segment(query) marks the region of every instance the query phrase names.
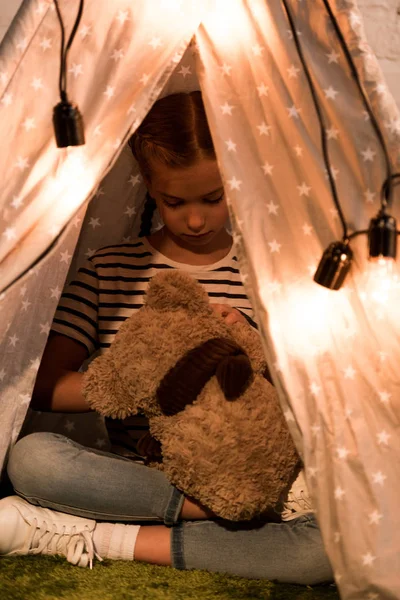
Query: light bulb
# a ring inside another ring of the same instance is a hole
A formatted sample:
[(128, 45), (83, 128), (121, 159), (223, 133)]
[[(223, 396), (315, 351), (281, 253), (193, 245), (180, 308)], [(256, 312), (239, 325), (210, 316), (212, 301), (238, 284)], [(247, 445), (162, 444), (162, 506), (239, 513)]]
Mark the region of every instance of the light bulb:
[(370, 259), (365, 267), (365, 271), (362, 277), (361, 295), (366, 300), (374, 303), (380, 306), (386, 306), (400, 288), (400, 283), (399, 274), (397, 269), (395, 260), (393, 258), (379, 257), (374, 259)]

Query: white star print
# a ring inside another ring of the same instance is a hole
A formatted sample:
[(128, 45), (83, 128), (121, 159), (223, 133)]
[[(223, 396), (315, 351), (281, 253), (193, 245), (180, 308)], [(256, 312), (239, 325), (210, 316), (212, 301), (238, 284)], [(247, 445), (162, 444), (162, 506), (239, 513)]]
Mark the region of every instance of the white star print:
[(49, 323), (44, 323), (46, 324), (40, 324), (40, 333), (43, 334), (47, 335), (49, 332), (51, 327)]
[(34, 77), (31, 83), (31, 87), (33, 87), (37, 92), (39, 89), (43, 89), (44, 86), (43, 85), (41, 78), (38, 78)]
[(379, 396), (380, 400), (383, 404), (387, 404), (391, 398), (391, 394), (386, 391), (381, 391), (380, 393), (379, 391)]
[(127, 112), (128, 115), (134, 112), (136, 112), (136, 109), (133, 102), (129, 108)]
[(4, 84), (8, 81), (7, 80), (8, 77), (6, 72), (2, 71), (1, 73), (0, 71), (0, 81), (3, 85)]
[(381, 83), (380, 84), (379, 83), (375, 89), (376, 93), (383, 96), (384, 95), (387, 93), (387, 88), (385, 84)]
[(22, 303), (22, 309), (24, 312), (28, 309), (31, 304), (32, 303), (27, 300), (24, 300)]
[(363, 564), (365, 566), (371, 566), (376, 559), (377, 558), (370, 553), (368, 553), (362, 556)]
[(331, 99), (335, 100), (337, 95), (340, 93), (331, 86), (329, 88), (325, 89), (324, 90), (325, 96), (327, 99)]
[(367, 189), (364, 193), (364, 196), (367, 203), (371, 203), (371, 205), (374, 201), (376, 196), (376, 193), (371, 191), (371, 190)]
[(321, 388), (316, 382), (312, 382), (310, 385), (310, 390), (313, 395), (316, 396), (320, 393), (321, 389)]
[(240, 186), (242, 185), (242, 181), (236, 179), (236, 177), (234, 177), (230, 180), (228, 180), (228, 184), (229, 184), (231, 190), (235, 189), (240, 190)]
[(118, 13), (117, 18), (117, 19), (120, 23), (122, 26), (128, 19), (129, 21), (129, 12), (120, 10)]
[(388, 128), (392, 134), (398, 133), (399, 135), (400, 133), (400, 119), (392, 119), (387, 125), (386, 123), (386, 128)]
[(94, 130), (93, 133), (93, 135), (97, 137), (98, 136), (103, 134), (102, 127), (102, 125), (97, 125)]
[(341, 537), (342, 537), (340, 532), (335, 532), (334, 535), (334, 543), (339, 543), (341, 539)]
[(60, 288), (56, 287), (57, 288), (53, 288), (50, 290), (51, 294), (51, 298), (55, 298), (58, 299), (61, 293), (61, 292)]
[(18, 157), (16, 162), (13, 166), (23, 171), (29, 167), (29, 164), (27, 158), (23, 157)]
[(381, 445), (388, 445), (391, 435), (389, 434), (384, 430), (377, 434), (378, 444)]
[(3, 105), (7, 107), (11, 105), (13, 101), (13, 96), (12, 94), (7, 92), (8, 93), (5, 93), (1, 101)]
[(226, 102), (225, 103), (225, 104), (220, 106), (223, 115), (228, 114), (228, 115), (232, 115), (232, 110), (234, 107)]
[(281, 291), (282, 284), (279, 282), (275, 280), (273, 281), (268, 283), (268, 289), (271, 294), (278, 293)]
[(0, 381), (4, 381), (3, 380), (6, 374), (6, 371), (3, 369), (1, 369), (0, 372)]
[(257, 86), (257, 90), (260, 97), (267, 96), (268, 96), (269, 89), (270, 88), (263, 83), (261, 85)]
[(115, 87), (108, 85), (106, 89), (103, 93), (103, 95), (107, 96), (108, 100), (109, 99), (114, 96), (115, 91)]
[(320, 433), (321, 429), (321, 428), (318, 424), (314, 424), (311, 428), (311, 431), (314, 437), (315, 437)]
[(29, 394), (19, 394), (19, 398), (22, 405), (29, 405), (31, 399), (31, 395)]
[(300, 68), (296, 67), (295, 65), (291, 65), (291, 67), (287, 68), (287, 73), (288, 71), (289, 78), (297, 78), (299, 71), (300, 73)]
[(353, 27), (355, 27), (357, 25), (361, 25), (361, 19), (360, 15), (359, 15), (353, 11), (351, 12), (350, 13), (350, 22), (352, 26)]
[(79, 77), (78, 76), (83, 74), (83, 69), (82, 64), (77, 64), (73, 63), (71, 67), (68, 70), (69, 73), (73, 73), (74, 77), (75, 78)]
[(262, 167), (263, 170), (265, 175), (272, 175), (272, 172), (274, 168), (274, 166), (269, 164), (267, 161)]
[(343, 370), (343, 371), (345, 379), (354, 379), (356, 372), (354, 368), (350, 365)]
[(272, 127), (268, 125), (264, 122), (261, 123), (261, 124), (257, 126), (257, 128), (259, 131), (259, 135), (265, 135), (269, 136), (269, 133)]
[(11, 241), (12, 239), (16, 239), (16, 229), (10, 227), (6, 229), (5, 230), (2, 235), (5, 236), (8, 241)]
[(14, 335), (9, 337), (9, 344), (14, 347), (16, 346), (16, 344), (19, 340), (19, 339), (14, 333)]
[(271, 253), (279, 253), (282, 245), (275, 240), (272, 240), (274, 241), (268, 243)]
[(17, 45), (17, 49), (21, 49), (19, 50), (24, 51), (26, 48), (28, 43), (27, 38), (24, 38), (20, 40)]
[(32, 370), (37, 371), (40, 365), (40, 360), (39, 358), (35, 358), (35, 359), (30, 361), (30, 366), (28, 367)]
[(140, 81), (143, 85), (146, 85), (148, 82), (151, 76), (145, 73), (144, 73), (141, 78)]
[(84, 24), (81, 28), (79, 33), (82, 39), (84, 39), (88, 36), (91, 35), (91, 26), (85, 25)]
[(310, 479), (313, 478), (315, 478), (319, 470), (317, 467), (308, 467), (307, 469), (307, 473)]
[(116, 138), (112, 146), (114, 150), (118, 150), (121, 145), (121, 140), (120, 138)]
[(129, 215), (127, 216), (131, 217), (136, 214), (136, 208), (128, 206), (125, 211), (124, 214)]
[(268, 212), (270, 214), (276, 215), (278, 214), (279, 206), (273, 203), (275, 202), (271, 201), (270, 202), (267, 206)]
[(96, 447), (100, 448), (100, 449), (104, 447), (106, 444), (106, 440), (103, 438), (98, 438), (95, 443)]
[(187, 76), (192, 74), (190, 66), (186, 66), (182, 65), (180, 71), (179, 69), (178, 74), (181, 74), (183, 77), (184, 79)]
[(257, 44), (253, 46), (252, 45), (252, 50), (254, 55), (257, 56), (262, 56), (262, 54), (264, 50), (264, 48)]
[(91, 219), (90, 217), (89, 226), (90, 226), (94, 229), (101, 226), (99, 218), (96, 218), (92, 217)]
[(61, 252), (60, 254), (61, 258), (60, 261), (61, 263), (66, 262), (64, 263), (69, 264), (70, 260), (72, 256), (72, 254), (69, 254), (68, 250), (64, 251), (66, 252)]
[(23, 126), (28, 133), (31, 130), (36, 128), (35, 118), (26, 118), (23, 124)]
[(225, 142), (226, 146), (227, 144), (228, 151), (232, 152), (236, 152), (236, 143), (235, 143), (230, 139), (226, 141)]
[(284, 413), (285, 418), (287, 422), (295, 422), (295, 419), (293, 414), (291, 410), (286, 410)]
[(116, 62), (124, 58), (124, 53), (122, 49), (114, 49), (112, 54), (110, 58)]
[(339, 134), (339, 130), (332, 126), (332, 127), (327, 130), (327, 133), (328, 139), (337, 139)]
[(304, 235), (308, 236), (311, 235), (312, 231), (312, 227), (309, 224), (305, 223), (302, 228)]
[(309, 187), (304, 181), (301, 185), (302, 186), (297, 186), (298, 191), (300, 196), (304, 196), (308, 197), (310, 193), (311, 189), (310, 185)]
[(41, 42), (40, 41), (40, 46), (44, 52), (52, 47), (52, 40), (49, 38), (43, 38)]
[(299, 118), (299, 113), (300, 113), (302, 109), (300, 108), (296, 108), (294, 104), (292, 107), (287, 107), (289, 117), (292, 118)]
[(346, 493), (344, 489), (339, 486), (335, 489), (334, 493), (335, 499), (340, 500), (344, 497)]
[(14, 196), (12, 203), (11, 201), (11, 206), (16, 209), (23, 205), (23, 200), (21, 196)]
[(369, 522), (371, 525), (374, 524), (379, 524), (380, 521), (383, 517), (383, 515), (376, 510), (369, 514)]
[[(336, 180), (338, 175), (340, 171), (332, 165), (330, 165), (330, 169), (331, 173), (333, 179)], [(326, 169), (325, 172), (325, 176), (328, 180), (328, 173)]]
[(105, 193), (102, 187), (99, 187), (95, 194), (96, 199), (97, 198), (105, 194)]
[(20, 290), (20, 296), (24, 296), (25, 295), (27, 290), (27, 286), (25, 284)]
[(68, 420), (65, 423), (65, 429), (69, 432), (73, 431), (75, 429), (75, 425), (72, 421)]
[(350, 451), (344, 447), (339, 447), (341, 448), (337, 448), (337, 452), (338, 456), (341, 460), (345, 460), (350, 453)]
[(368, 596), (367, 600), (379, 600), (379, 598), (380, 598), (378, 594), (374, 593), (369, 593)]
[(230, 75), (231, 73), (232, 67), (229, 65), (225, 63), (220, 67), (222, 71), (223, 76), (224, 75)]
[(89, 258), (95, 254), (96, 250), (94, 249), (88, 248), (85, 254), (86, 257)]
[(129, 179), (128, 184), (129, 182), (132, 186), (133, 187), (139, 183), (140, 183), (141, 180), (140, 175), (131, 175)]
[(375, 150), (374, 152), (369, 146), (367, 149), (361, 152), (363, 159), (364, 162), (370, 161), (371, 162), (373, 161), (376, 154)]
[(297, 145), (297, 146), (294, 147), (294, 148), (296, 155), (296, 156), (301, 157), (303, 154), (303, 148)]
[(334, 63), (338, 63), (338, 61), (340, 56), (341, 55), (333, 50), (332, 51), (330, 54), (326, 54), (327, 57), (329, 61), (329, 64)]
[(162, 46), (162, 42), (160, 38), (158, 37), (153, 37), (149, 43), (148, 45), (152, 46), (153, 49), (157, 49), (158, 47)]
[(373, 477), (373, 481), (379, 485), (383, 486), (384, 481), (387, 479), (387, 476), (380, 471), (378, 471), (372, 475)]

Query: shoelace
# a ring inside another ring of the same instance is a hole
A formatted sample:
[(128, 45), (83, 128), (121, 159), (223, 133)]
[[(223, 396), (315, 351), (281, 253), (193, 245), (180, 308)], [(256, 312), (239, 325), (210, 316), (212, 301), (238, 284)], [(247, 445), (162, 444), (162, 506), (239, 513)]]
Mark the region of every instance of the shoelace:
[(290, 492), (288, 498), (287, 502), (285, 502), (285, 506), (287, 503), (288, 505), (292, 504), (297, 504), (303, 510), (312, 510), (311, 500), (308, 494), (305, 493), (303, 489), (297, 494), (294, 492)]
[(76, 533), (76, 529), (74, 526), (71, 532), (66, 533), (64, 526), (61, 533), (57, 531), (57, 527), (54, 523), (50, 530), (44, 520), (40, 525), (35, 517), (33, 523), (31, 536), (28, 541), (30, 553), (35, 554), (39, 554), (46, 550), (53, 554), (61, 554), (65, 556), (70, 563), (80, 566), (86, 566), (86, 562), (84, 557), (88, 557), (90, 568), (93, 569), (93, 560), (95, 556), (100, 562), (103, 560), (95, 551), (91, 534), (88, 530)]

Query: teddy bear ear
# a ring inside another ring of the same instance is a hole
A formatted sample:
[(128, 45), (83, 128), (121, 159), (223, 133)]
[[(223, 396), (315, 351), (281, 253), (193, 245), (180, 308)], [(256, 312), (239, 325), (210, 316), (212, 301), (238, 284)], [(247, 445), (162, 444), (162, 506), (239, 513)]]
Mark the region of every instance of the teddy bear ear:
[(161, 311), (172, 311), (182, 309), (186, 310), (191, 313), (208, 312), (212, 312), (209, 303), (208, 296), (204, 289), (196, 280), (186, 273), (176, 270), (171, 269), (166, 272), (160, 273), (154, 276), (148, 288), (145, 303), (152, 308)]

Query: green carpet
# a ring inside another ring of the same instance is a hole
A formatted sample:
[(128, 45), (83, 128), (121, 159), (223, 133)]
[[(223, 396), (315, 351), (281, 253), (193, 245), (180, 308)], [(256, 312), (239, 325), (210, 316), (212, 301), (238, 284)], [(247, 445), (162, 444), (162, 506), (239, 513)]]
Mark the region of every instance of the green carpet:
[(135, 563), (116, 561), (105, 561), (101, 564), (97, 563), (92, 570), (75, 567), (66, 562), (62, 557), (25, 557), (0, 558), (0, 600), (205, 600), (218, 599), (227, 600), (338, 600), (339, 596), (334, 585), (307, 587), (272, 583), (267, 581), (249, 580), (200, 571), (179, 571), (171, 568)]

